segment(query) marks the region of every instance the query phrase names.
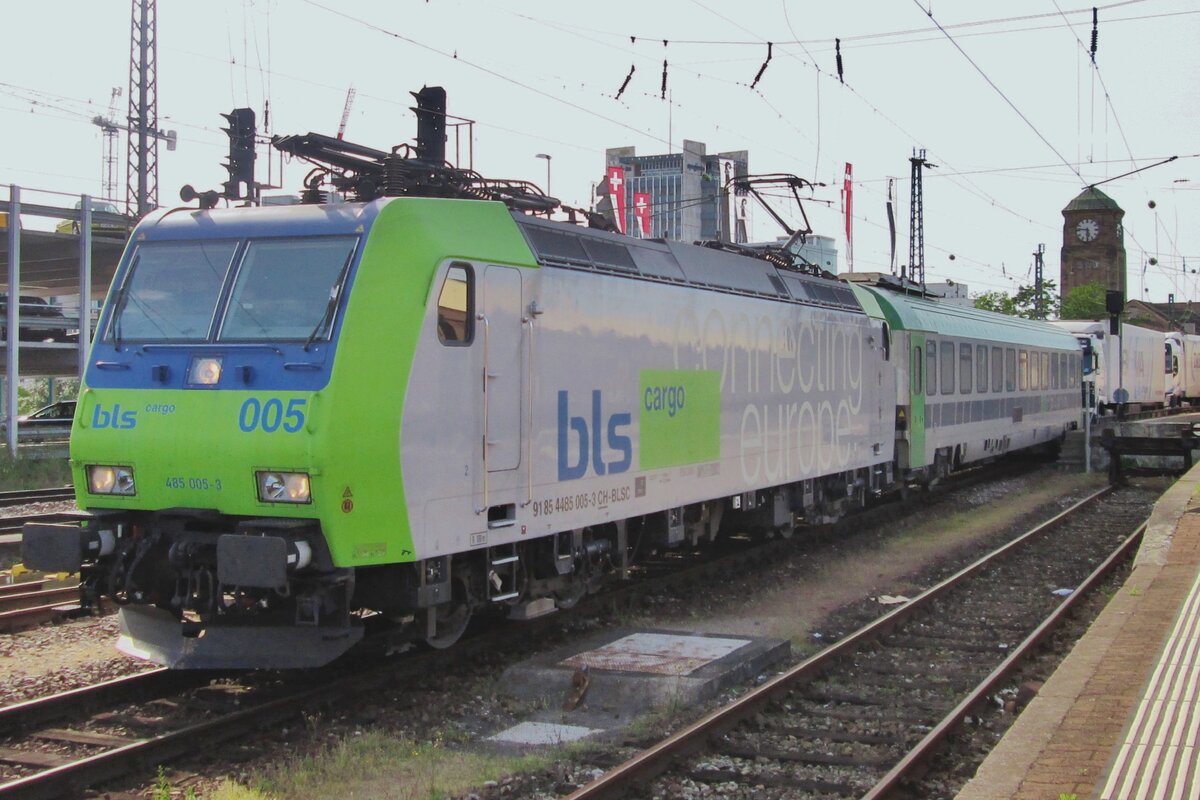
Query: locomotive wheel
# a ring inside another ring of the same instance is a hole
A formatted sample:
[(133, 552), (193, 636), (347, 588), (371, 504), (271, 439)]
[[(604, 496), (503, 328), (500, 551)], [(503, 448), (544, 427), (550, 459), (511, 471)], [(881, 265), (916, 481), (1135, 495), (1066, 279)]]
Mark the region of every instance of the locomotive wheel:
[(447, 649), (459, 640), (467, 628), (472, 615), (472, 605), (467, 580), (461, 575), (456, 575), (452, 582), (452, 597), (450, 602), (444, 604), (436, 609), (436, 632), (434, 636), (425, 638), (425, 644), (434, 649)]

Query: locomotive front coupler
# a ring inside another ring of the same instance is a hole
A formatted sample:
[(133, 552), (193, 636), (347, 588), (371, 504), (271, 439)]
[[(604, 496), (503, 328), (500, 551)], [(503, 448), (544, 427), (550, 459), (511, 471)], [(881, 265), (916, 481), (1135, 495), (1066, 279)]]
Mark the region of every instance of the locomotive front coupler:
[(119, 540), (128, 534), (128, 524), (113, 515), (96, 514), (78, 522), (47, 523), (29, 522), (24, 524), (22, 530), (22, 561), (27, 568), (47, 572), (77, 573), (85, 563), (93, 563), (115, 552)]

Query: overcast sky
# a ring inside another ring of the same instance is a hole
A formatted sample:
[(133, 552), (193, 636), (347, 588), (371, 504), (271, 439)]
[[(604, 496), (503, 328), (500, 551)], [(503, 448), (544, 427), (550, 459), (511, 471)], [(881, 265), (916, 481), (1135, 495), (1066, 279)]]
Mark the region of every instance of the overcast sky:
[[(1175, 156), (1179, 160), (1100, 187), (1124, 208), (1131, 297), (1200, 299), (1200, 71), (1200, 8), (1194, 0), (1133, 0), (1100, 5), (1095, 69), (1091, 63), (1092, 11), (1064, 0), (935, 0), (877, 0), (836, 3), (611, 0), (605, 3), (461, 0), (209, 0), (158, 4), (158, 95), (160, 127), (178, 131), (178, 150), (160, 149), (160, 204), (175, 204), (180, 186), (218, 187), (226, 144), (219, 113), (237, 106), (270, 107), (269, 133), (336, 132), (350, 86), (357, 90), (345, 138), (383, 150), (414, 137), (410, 92), (426, 84), (446, 87), (449, 113), (473, 120), (473, 167), (485, 175), (545, 182), (548, 153), (553, 195), (583, 207), (603, 172), (605, 147), (633, 145), (640, 155), (679, 151), (683, 138), (706, 142), (709, 151), (747, 149), (752, 172), (789, 172), (825, 184), (805, 207), (815, 232), (835, 237), (846, 268), (840, 189), (845, 162), (854, 163), (854, 260), (859, 271), (889, 271), (886, 186), (895, 177), (900, 263), (908, 260), (909, 156), (919, 147), (938, 168), (925, 173), (926, 276), (968, 283), (973, 293), (1032, 282), (1032, 252), (1045, 243), (1047, 278), (1058, 280), (1063, 208), (1084, 186)], [(101, 194), (102, 136), (91, 117), (108, 114), (113, 86), (121, 89), (115, 117), (127, 114), (130, 8), (128, 0), (75, 0), (65, 3), (22, 3), (9, 8), (0, 108), (6, 146), (0, 156), (0, 182), (22, 185), (27, 202), (72, 203), (33, 190)], [(270, 178), (295, 192), (309, 167), (273, 158)], [(752, 237), (766, 240), (782, 233), (760, 210), (752, 218)], [(124, 201), (125, 140), (121, 138), (118, 187)], [(840, 39), (844, 84), (838, 76), (834, 39)], [(770, 41), (773, 55), (756, 87), (750, 86), (767, 56)], [(259, 181), (267, 180), (265, 148), (261, 149)], [(623, 95), (616, 96), (632, 65), (636, 69)], [(661, 94), (664, 58), (668, 63), (666, 100)], [(470, 150), (465, 132), (460, 142), (463, 166)]]

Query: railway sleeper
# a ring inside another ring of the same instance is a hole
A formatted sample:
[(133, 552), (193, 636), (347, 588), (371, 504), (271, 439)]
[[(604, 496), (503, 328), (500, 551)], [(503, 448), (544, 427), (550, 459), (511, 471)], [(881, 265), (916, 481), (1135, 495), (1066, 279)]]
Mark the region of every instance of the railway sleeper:
[(762, 730), (768, 731), (773, 735), (787, 736), (847, 743), (896, 745), (902, 747), (906, 738), (897, 734), (884, 734), (872, 732), (864, 732), (791, 725), (767, 720), (761, 727)]
[(872, 724), (889, 723), (901, 724), (907, 727), (932, 727), (940, 718), (936, 713), (932, 716), (926, 712), (893, 706), (861, 705), (829, 705), (820, 700), (810, 700), (811, 705), (804, 709), (793, 708), (793, 713), (804, 714), (816, 719), (833, 719), (841, 721)]
[(0, 763), (4, 763), (27, 768), (53, 768), (62, 766), (71, 762), (70, 758), (59, 754), (33, 750), (22, 750), (6, 747), (0, 747)]
[(712, 744), (715, 751), (723, 755), (751, 760), (762, 758), (783, 762), (795, 762), (823, 766), (837, 766), (878, 768), (887, 768), (897, 760), (889, 755), (844, 755), (802, 750), (787, 749), (776, 747), (719, 740)]
[(983, 675), (980, 670), (973, 675), (964, 675), (955, 677), (938, 674), (921, 675), (917, 673), (905, 673), (902, 678), (898, 673), (869, 672), (865, 675), (849, 676), (847, 680), (853, 680), (855, 686), (877, 689), (893, 688), (897, 686), (897, 677), (907, 688), (917, 684), (923, 689), (957, 692), (969, 691), (976, 686)]
[(820, 704), (839, 704), (845, 706), (856, 706), (866, 708), (894, 709), (900, 704), (906, 711), (920, 711), (943, 715), (953, 703), (923, 701), (907, 695), (874, 697), (831, 689), (818, 689), (814, 687), (803, 693), (802, 697), (808, 701)]
[(923, 683), (900, 684), (896, 682), (886, 683), (874, 686), (867, 686), (840, 675), (837, 680), (819, 685), (821, 690), (836, 697), (840, 693), (847, 698), (862, 696), (870, 703), (886, 704), (896, 702), (896, 697), (900, 696), (905, 705), (924, 703), (934, 705), (944, 702), (952, 704), (957, 697), (957, 693), (947, 685), (930, 685)]
[(747, 784), (769, 788), (795, 789), (806, 792), (849, 797), (856, 797), (862, 795), (862, 788), (847, 784), (793, 776), (787, 773), (745, 773), (730, 769), (692, 768), (686, 772), (687, 777), (697, 782), (708, 784), (732, 783)]
[(974, 640), (908, 635), (899, 636), (895, 635), (886, 637), (883, 641), (886, 647), (922, 650), (952, 650), (965, 652), (986, 653), (992, 654), (1006, 651), (1014, 646), (1015, 642), (1000, 642), (984, 643)]
[(950, 657), (947, 653), (943, 659), (919, 661), (903, 657), (903, 651), (893, 651), (890, 658), (886, 657), (853, 663), (853, 669), (859, 672), (892, 675), (919, 676), (923, 678), (941, 677), (953, 680), (971, 680), (979, 675), (979, 669), (968, 666), (961, 666), (961, 661)]

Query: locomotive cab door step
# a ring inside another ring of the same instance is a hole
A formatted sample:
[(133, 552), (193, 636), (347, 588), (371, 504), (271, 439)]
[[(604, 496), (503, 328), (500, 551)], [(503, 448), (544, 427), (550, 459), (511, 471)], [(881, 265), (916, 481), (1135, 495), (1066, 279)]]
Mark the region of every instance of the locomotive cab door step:
[(489, 602), (497, 603), (509, 601), (520, 597), (519, 582), (521, 565), (517, 545), (513, 543), (489, 548), (488, 552), (489, 568), (486, 584)]

